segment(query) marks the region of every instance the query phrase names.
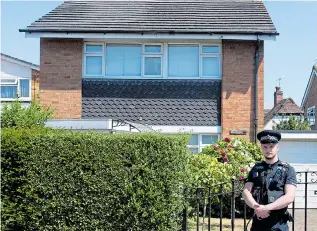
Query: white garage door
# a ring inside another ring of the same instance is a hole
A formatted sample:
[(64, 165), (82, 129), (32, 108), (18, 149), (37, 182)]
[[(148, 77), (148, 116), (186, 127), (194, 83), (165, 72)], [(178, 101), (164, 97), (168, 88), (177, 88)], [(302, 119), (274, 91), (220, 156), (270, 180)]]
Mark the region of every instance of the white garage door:
[(307, 164), (317, 164), (317, 142), (315, 141), (280, 141), (280, 146), (279, 153), (278, 155), (281, 160), (289, 163), (293, 163), (300, 164), (298, 163)]
[[(317, 141), (281, 141), (280, 143), (279, 158), (283, 161), (290, 163), (294, 167), (297, 172), (312, 171), (317, 172)], [(307, 208), (317, 208), (317, 183), (312, 184), (307, 184)], [(298, 184), (296, 192), (295, 204), (295, 208), (305, 208), (305, 184)], [(317, 181), (317, 174), (307, 173), (307, 182)], [(305, 175), (303, 172), (301, 175), (297, 174), (297, 180), (300, 182), (305, 182)]]

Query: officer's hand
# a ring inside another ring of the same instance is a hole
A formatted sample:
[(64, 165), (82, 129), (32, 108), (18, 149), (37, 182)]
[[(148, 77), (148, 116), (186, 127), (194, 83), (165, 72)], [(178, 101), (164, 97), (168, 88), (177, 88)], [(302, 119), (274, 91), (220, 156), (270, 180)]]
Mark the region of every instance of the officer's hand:
[(259, 205), (259, 207), (255, 209), (255, 212), (257, 216), (259, 219), (263, 219), (269, 217), (270, 213), (270, 211), (266, 208), (267, 207), (263, 205)]

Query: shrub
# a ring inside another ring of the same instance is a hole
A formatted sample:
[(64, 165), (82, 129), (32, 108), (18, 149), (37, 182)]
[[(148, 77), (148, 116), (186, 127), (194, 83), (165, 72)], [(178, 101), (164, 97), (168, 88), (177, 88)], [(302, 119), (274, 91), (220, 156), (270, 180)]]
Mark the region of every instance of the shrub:
[(39, 127), (43, 127), (48, 119), (52, 119), (53, 111), (50, 109), (45, 109), (36, 101), (32, 101), (28, 107), (24, 107), (19, 100), (9, 103), (5, 103), (2, 109), (1, 116), (1, 128), (14, 127), (24, 128)]
[(188, 136), (167, 136), (155, 134), (117, 134), (77, 133), (58, 130), (38, 129), (3, 129), (1, 138), (2, 144), (1, 170), (2, 190), (2, 230), (136, 230), (178, 230), (181, 222), (181, 214), (183, 206), (183, 188), (187, 181), (187, 163), (190, 155), (187, 150)]
[[(211, 187), (213, 194), (219, 193), (220, 189), (220, 183), (226, 183), (222, 185), (223, 188), (223, 192), (228, 192), (224, 198), (224, 216), (230, 217), (230, 199), (231, 195), (230, 192), (232, 188), (232, 179), (236, 182), (234, 187), (242, 189), (243, 185), (243, 179), (245, 179), (249, 171), (254, 164), (262, 159), (262, 151), (258, 145), (241, 139), (235, 138), (231, 139), (229, 137), (218, 141), (214, 144), (207, 147), (200, 153), (197, 155), (193, 155), (189, 163), (189, 167), (191, 174), (191, 180), (193, 188), (198, 186), (205, 187)], [(219, 216), (219, 197), (215, 195), (212, 199), (213, 202), (211, 214)], [(236, 196), (238, 197), (236, 205), (237, 213), (242, 213), (243, 209), (243, 203), (241, 200), (241, 194), (237, 193)], [(204, 194), (207, 195), (206, 189), (204, 189)], [(192, 205), (197, 201), (191, 201)], [(192, 194), (195, 192), (189, 192)]]

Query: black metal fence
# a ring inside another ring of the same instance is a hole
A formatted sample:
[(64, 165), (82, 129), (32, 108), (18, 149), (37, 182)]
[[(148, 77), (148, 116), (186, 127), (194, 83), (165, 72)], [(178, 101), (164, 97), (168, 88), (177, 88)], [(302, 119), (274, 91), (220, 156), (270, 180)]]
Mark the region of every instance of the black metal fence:
[[(231, 180), (231, 181), (213, 185), (210, 187), (200, 187), (190, 188), (188, 187), (184, 189), (185, 199), (183, 215), (183, 224), (182, 231), (210, 231), (218, 227), (220, 231), (224, 230), (223, 220), (225, 216), (231, 220), (231, 230), (236, 231), (235, 222), (237, 214), (243, 221), (243, 228), (240, 227), (239, 230), (247, 231), (251, 228), (247, 225), (252, 220), (253, 213), (251, 210), (242, 199), (242, 192), (244, 185), (244, 180)], [(315, 231), (315, 229), (309, 229), (307, 223), (308, 213), (308, 199), (312, 197), (308, 195), (308, 186), (312, 184), (317, 184), (317, 172), (305, 171), (307, 172), (297, 172), (297, 185), (304, 185), (304, 204), (303, 208), (304, 212), (303, 221), (297, 220), (296, 217), (296, 197), (290, 210), (294, 220), (290, 226), (295, 231), (295, 224), (297, 221), (303, 223), (302, 228), (296, 230), (297, 231)], [(220, 220), (218, 224), (211, 222), (211, 217), (216, 217)], [(314, 192), (317, 199), (317, 188)], [(317, 211), (317, 202), (314, 208)], [(315, 219), (317, 219), (317, 212), (316, 213)], [(230, 206), (230, 210), (229, 212), (228, 206)], [(193, 221), (195, 221), (195, 225), (193, 225)]]

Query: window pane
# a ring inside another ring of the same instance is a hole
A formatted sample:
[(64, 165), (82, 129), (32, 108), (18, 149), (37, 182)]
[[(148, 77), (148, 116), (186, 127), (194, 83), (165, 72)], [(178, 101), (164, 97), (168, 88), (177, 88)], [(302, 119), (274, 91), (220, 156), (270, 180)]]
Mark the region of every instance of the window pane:
[(161, 58), (159, 57), (145, 57), (145, 75), (161, 75)]
[(102, 57), (100, 56), (86, 56), (86, 74), (89, 75), (102, 75)]
[(1, 77), (0, 82), (2, 84), (15, 84), (17, 80), (15, 79), (2, 79)]
[(86, 52), (102, 52), (102, 45), (86, 45)]
[(145, 45), (145, 52), (156, 53), (160, 53), (161, 51), (161, 45)]
[(17, 86), (1, 86), (1, 98), (17, 98)]
[(117, 45), (111, 44), (106, 46), (106, 76), (141, 76), (141, 56), (142, 50), (141, 45)]
[(30, 84), (29, 86), (30, 81), (27, 79), (21, 79), (20, 82), (20, 97), (30, 97)]
[(168, 50), (168, 73), (170, 77), (198, 77), (199, 75), (199, 46), (192, 45), (188, 46), (180, 45), (169, 45)]
[(189, 141), (189, 145), (198, 145), (198, 134), (193, 134), (190, 140)]
[(194, 154), (200, 153), (199, 152), (198, 148), (189, 148), (189, 151), (193, 153)]
[(202, 60), (202, 76), (220, 76), (219, 63), (219, 58), (217, 57), (203, 57)]
[(202, 144), (212, 144), (217, 141), (218, 137), (217, 135), (202, 135)]
[(213, 46), (203, 45), (202, 48), (202, 52), (205, 53), (219, 53), (219, 46)]

